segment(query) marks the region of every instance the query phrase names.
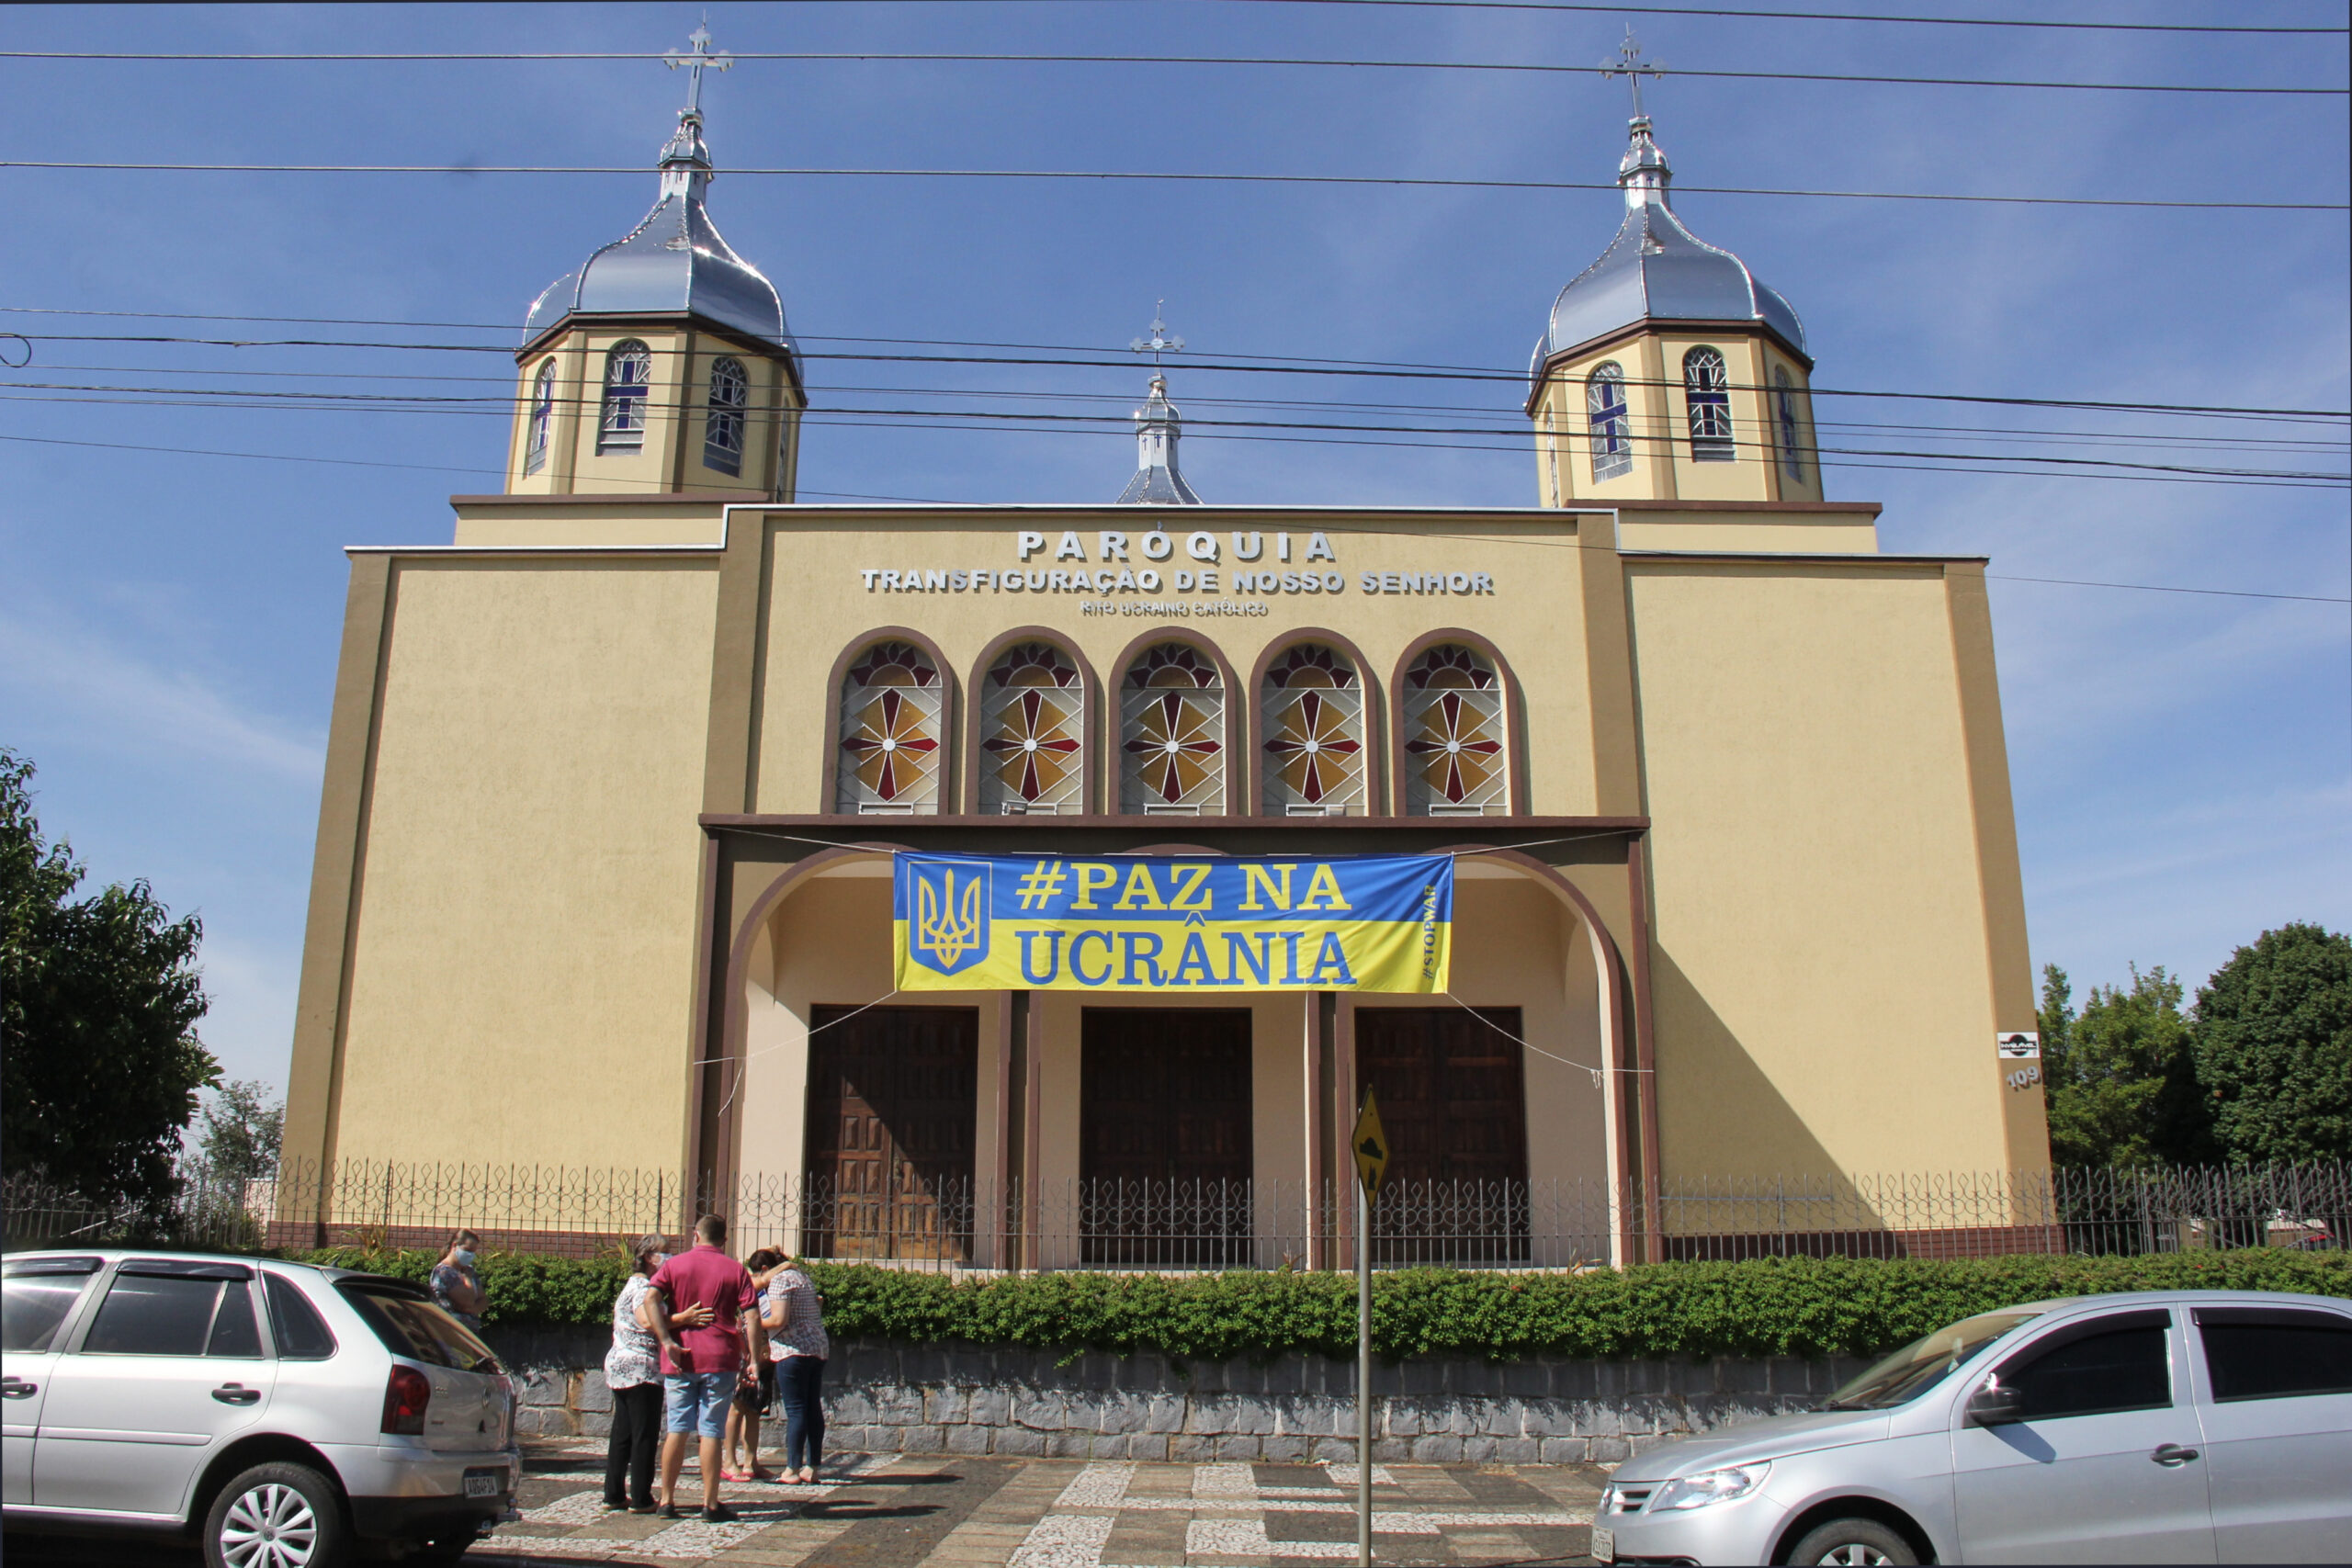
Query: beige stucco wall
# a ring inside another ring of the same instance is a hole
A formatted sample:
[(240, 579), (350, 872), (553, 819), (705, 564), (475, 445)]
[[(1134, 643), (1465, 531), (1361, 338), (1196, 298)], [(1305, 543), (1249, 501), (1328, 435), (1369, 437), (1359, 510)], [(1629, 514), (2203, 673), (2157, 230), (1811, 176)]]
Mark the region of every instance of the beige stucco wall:
[(2008, 1164), (1984, 953), (1986, 937), (1947, 597), (1940, 567), (1657, 563), (1628, 567), (1655, 884), (1653, 962), (1663, 1165), (1668, 1177), (2001, 1169)]
[(661, 1168), (676, 1166), (687, 1090), (684, 1043), (693, 979), (704, 733), (716, 573), (707, 562), (401, 563), (387, 634), (351, 959), (336, 1154), (346, 1158)]
[[(1559, 362), (1532, 401), (1537, 453), (1539, 504), (1550, 506), (1644, 500), (1819, 502), (1824, 494), (1815, 455), (1808, 370), (1756, 330), (1649, 329)], [(1702, 345), (1716, 348), (1725, 358), (1737, 457), (1732, 461), (1694, 462), (1690, 457), (1683, 360), (1689, 350)], [(1612, 361), (1624, 372), (1634, 463), (1628, 472), (1608, 479), (1593, 479), (1586, 382), (1594, 370)], [(1776, 367), (1788, 371), (1798, 408), (1804, 454), (1803, 477), (1791, 477), (1779, 462), (1770, 394)], [(1779, 549), (1780, 544), (1722, 547)]]

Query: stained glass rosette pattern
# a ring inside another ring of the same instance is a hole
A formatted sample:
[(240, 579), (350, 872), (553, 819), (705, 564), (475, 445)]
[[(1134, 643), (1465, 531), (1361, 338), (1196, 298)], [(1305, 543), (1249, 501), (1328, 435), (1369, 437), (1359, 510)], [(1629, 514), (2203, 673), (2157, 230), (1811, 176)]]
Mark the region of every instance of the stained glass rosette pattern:
[(1501, 684), (1491, 662), (1469, 648), (1442, 644), (1421, 654), (1405, 673), (1403, 697), (1406, 810), (1408, 815), (1495, 814), (1508, 811), (1508, 761)]
[(1262, 699), (1265, 762), (1264, 807), (1272, 814), (1362, 815), (1365, 809), (1363, 685), (1357, 671), (1346, 657), (1322, 645), (1301, 644), (1285, 650), (1266, 672)]
[(1129, 667), (1122, 688), (1121, 810), (1136, 815), (1156, 807), (1164, 811), (1216, 815), (1225, 812), (1224, 692), (1220, 671), (1209, 657), (1189, 644), (1170, 642), (1150, 648)]
[(836, 808), (844, 813), (930, 815), (939, 811), (943, 682), (939, 671), (923, 652), (908, 643), (892, 641), (876, 644), (854, 660), (843, 679)]
[(1018, 644), (1000, 658), (985, 678), (980, 720), (980, 809), (984, 814), (1078, 812), (1082, 808), (1084, 682), (1070, 656), (1048, 643)]

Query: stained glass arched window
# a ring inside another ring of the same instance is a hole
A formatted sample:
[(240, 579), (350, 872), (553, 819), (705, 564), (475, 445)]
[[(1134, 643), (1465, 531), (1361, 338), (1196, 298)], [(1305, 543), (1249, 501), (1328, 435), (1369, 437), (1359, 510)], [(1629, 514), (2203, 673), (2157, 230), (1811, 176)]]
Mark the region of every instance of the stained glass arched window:
[(1303, 643), (1285, 649), (1267, 670), (1261, 697), (1264, 728), (1264, 810), (1271, 815), (1363, 815), (1367, 808), (1363, 678), (1347, 656), (1321, 644)]
[(1683, 358), (1691, 457), (1700, 461), (1730, 461), (1736, 457), (1729, 403), (1727, 367), (1721, 352), (1704, 346), (1691, 349)]
[(1793, 384), (1785, 366), (1774, 369), (1774, 392), (1782, 467), (1790, 478), (1802, 480), (1804, 472), (1801, 440)]
[(1083, 810), (1083, 723), (1086, 696), (1082, 674), (1068, 653), (1048, 642), (1027, 642), (1008, 649), (987, 672), (979, 700), (978, 809), (984, 814), (1075, 814)]
[(712, 469), (732, 475), (741, 475), (744, 446), (745, 413), (749, 393), (749, 379), (741, 362), (730, 356), (721, 356), (713, 363), (707, 400), (704, 464)]
[(1509, 770), (1502, 684), (1492, 661), (1468, 646), (1449, 644), (1433, 647), (1414, 660), (1404, 673), (1400, 696), (1405, 754), (1404, 805), (1405, 814), (1439, 816), (1503, 814), (1509, 811)]
[(536, 474), (545, 467), (549, 449), (555, 395), (556, 362), (550, 358), (541, 363), (534, 378), (531, 399), (525, 470), (525, 474)]
[(940, 812), (940, 783), (944, 756), (942, 671), (925, 652), (904, 641), (883, 641), (865, 650), (853, 662), (842, 679), (836, 809), (843, 813), (869, 815), (932, 815)]
[(640, 450), (646, 428), (651, 363), (650, 351), (644, 343), (630, 339), (616, 345), (606, 355), (604, 391), (596, 448), (600, 454)]
[(1121, 811), (1127, 814), (1220, 815), (1226, 811), (1225, 690), (1219, 668), (1208, 655), (1188, 643), (1170, 641), (1149, 648), (1128, 667), (1121, 689)]
[(1587, 397), (1593, 478), (1597, 481), (1622, 476), (1632, 469), (1630, 420), (1622, 366), (1610, 361), (1596, 367), (1587, 380)]

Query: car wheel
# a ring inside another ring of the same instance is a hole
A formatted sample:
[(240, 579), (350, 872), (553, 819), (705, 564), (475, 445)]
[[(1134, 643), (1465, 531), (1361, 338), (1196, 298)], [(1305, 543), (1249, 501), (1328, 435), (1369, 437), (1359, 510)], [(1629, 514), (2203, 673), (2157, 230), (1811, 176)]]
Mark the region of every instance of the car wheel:
[(340, 1499), (333, 1483), (316, 1470), (298, 1464), (275, 1461), (254, 1467), (235, 1476), (217, 1495), (206, 1517), (203, 1545), (207, 1568), (340, 1568), (346, 1559), (347, 1536)]
[(1910, 1565), (1919, 1562), (1913, 1547), (1899, 1532), (1873, 1519), (1853, 1517), (1832, 1520), (1812, 1530), (1800, 1540), (1787, 1560), (1793, 1564), (1813, 1565)]

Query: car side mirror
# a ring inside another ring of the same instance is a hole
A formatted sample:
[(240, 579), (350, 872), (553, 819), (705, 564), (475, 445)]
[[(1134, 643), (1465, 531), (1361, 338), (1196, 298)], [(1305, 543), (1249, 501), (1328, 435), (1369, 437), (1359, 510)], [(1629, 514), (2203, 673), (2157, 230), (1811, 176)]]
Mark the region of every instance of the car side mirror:
[(2019, 1423), (2024, 1417), (2022, 1392), (2015, 1388), (1989, 1382), (1971, 1395), (1965, 1411), (1968, 1424), (1984, 1427)]

